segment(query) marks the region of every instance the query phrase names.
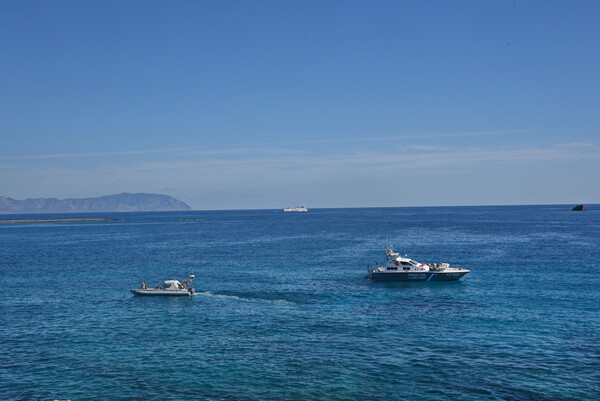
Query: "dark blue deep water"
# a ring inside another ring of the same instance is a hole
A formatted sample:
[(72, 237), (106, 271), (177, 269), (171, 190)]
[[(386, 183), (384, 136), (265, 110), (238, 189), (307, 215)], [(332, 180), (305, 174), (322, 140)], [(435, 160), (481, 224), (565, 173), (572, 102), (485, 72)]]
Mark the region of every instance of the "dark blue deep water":
[[(311, 210), (307, 213), (285, 213), (273, 210), (111, 214), (93, 215), (120, 219), (108, 222), (0, 224), (0, 345), (0, 399), (5, 400), (394, 400), (587, 400), (600, 399), (600, 206), (590, 206), (586, 212), (569, 212), (566, 205), (544, 206), (404, 208)], [(465, 281), (444, 283), (376, 283), (364, 278), (367, 264), (383, 261), (386, 236), (396, 250), (422, 262), (445, 261), (472, 269)], [(136, 297), (128, 292), (146, 279), (151, 286), (166, 279), (182, 279), (194, 271), (197, 296), (184, 299)], [(3, 216), (7, 218), (61, 217), (47, 216)]]

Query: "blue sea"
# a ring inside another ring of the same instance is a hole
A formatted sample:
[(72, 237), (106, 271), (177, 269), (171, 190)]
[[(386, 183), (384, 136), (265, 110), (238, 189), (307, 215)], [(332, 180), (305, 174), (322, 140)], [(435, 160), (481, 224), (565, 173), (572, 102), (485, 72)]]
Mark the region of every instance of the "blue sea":
[[(312, 209), (307, 213), (287, 213), (277, 210), (123, 213), (84, 215), (0, 216), (4, 219), (98, 217), (118, 219), (104, 222), (0, 224), (0, 345), (0, 399), (5, 400), (589, 400), (600, 399), (600, 205), (591, 205), (586, 212), (569, 212), (570, 205), (536, 206)], [(386, 240), (399, 252), (421, 262), (449, 262), (472, 270), (468, 277), (458, 282), (426, 283), (379, 283), (365, 278), (367, 265), (383, 261)], [(150, 286), (168, 279), (183, 279), (195, 272), (197, 296), (181, 298), (137, 297), (128, 292), (146, 280)]]

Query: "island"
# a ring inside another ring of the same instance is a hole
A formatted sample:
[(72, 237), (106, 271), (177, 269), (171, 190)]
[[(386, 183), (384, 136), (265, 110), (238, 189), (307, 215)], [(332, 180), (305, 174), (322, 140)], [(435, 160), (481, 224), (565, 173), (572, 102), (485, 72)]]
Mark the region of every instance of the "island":
[(190, 206), (179, 200), (167, 195), (143, 193), (120, 193), (122, 194), (109, 195), (92, 198), (71, 198), (67, 199), (45, 198), (18, 200), (0, 195), (0, 214), (23, 214), (64, 213), (112, 212), (142, 212), (165, 211), (180, 211), (191, 210)]
[(111, 221), (118, 221), (118, 219), (91, 218), (75, 218), (73, 219), (42, 219), (20, 220), (0, 220), (0, 224), (15, 223), (32, 223), (65, 222), (88, 222)]

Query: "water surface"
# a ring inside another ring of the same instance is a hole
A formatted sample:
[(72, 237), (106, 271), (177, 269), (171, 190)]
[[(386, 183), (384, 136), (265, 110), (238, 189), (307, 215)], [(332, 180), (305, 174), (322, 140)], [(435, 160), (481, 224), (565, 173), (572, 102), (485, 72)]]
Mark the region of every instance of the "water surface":
[[(8, 400), (89, 399), (134, 400), (367, 400), (390, 399), (431, 400), (596, 400), (600, 392), (600, 266), (600, 207), (591, 205), (586, 212), (569, 212), (567, 205), (542, 206), (338, 209), (311, 210), (307, 213), (285, 213), (273, 210), (95, 214), (91, 217), (114, 218), (119, 221), (64, 223), (0, 224), (0, 281), (2, 285), (0, 339), (0, 398)], [(445, 283), (378, 283), (365, 279), (366, 265), (383, 261), (386, 237), (398, 251), (422, 262), (449, 262), (473, 270), (465, 281)], [(136, 297), (128, 292), (145, 280), (150, 286), (168, 279), (183, 279), (193, 271), (198, 295), (184, 299)], [(81, 215), (39, 215), (34, 218), (89, 217)], [(29, 214), (9, 218), (32, 219)]]

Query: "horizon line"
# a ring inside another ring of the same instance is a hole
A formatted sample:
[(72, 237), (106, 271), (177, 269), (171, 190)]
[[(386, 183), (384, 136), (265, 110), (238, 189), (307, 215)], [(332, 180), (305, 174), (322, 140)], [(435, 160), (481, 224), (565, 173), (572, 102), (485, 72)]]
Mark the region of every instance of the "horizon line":
[[(369, 206), (347, 207), (322, 207), (306, 208), (309, 210), (324, 210), (347, 209), (391, 209), (414, 208), (453, 208), (476, 207), (500, 207), (543, 206), (564, 206), (568, 207), (571, 205), (600, 206), (600, 203), (587, 203), (546, 203), (524, 204), (495, 204), (451, 205), (426, 205), (418, 206), (414, 205), (408, 206)], [(277, 208), (258, 208), (236, 209), (200, 209), (152, 211), (109, 211), (53, 212), (39, 212), (7, 213), (0, 210), (0, 215), (4, 216), (17, 215), (53, 215), (76, 214), (105, 214), (110, 213), (114, 214), (147, 213), (165, 213), (198, 212), (254, 211), (279, 211), (283, 212), (283, 207)]]

